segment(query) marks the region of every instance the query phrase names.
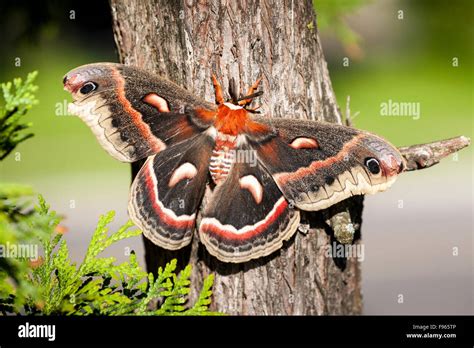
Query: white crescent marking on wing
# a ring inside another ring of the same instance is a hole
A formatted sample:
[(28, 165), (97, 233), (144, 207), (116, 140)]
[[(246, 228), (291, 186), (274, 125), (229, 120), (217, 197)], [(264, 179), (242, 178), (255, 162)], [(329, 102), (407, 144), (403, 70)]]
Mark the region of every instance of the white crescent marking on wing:
[(173, 187), (179, 182), (185, 179), (190, 179), (194, 178), (197, 174), (197, 168), (192, 164), (188, 162), (186, 162), (176, 169), (173, 173), (169, 181), (168, 185), (169, 187)]
[(144, 101), (154, 107), (160, 112), (170, 112), (167, 101), (165, 99), (154, 93), (150, 93), (143, 99)]
[(263, 188), (262, 186), (256, 177), (252, 175), (248, 175), (239, 179), (240, 188), (243, 189), (247, 189), (252, 195), (256, 203), (259, 204), (261, 203), (263, 195)]
[(290, 145), (291, 147), (296, 149), (305, 148), (318, 148), (318, 144), (316, 140), (311, 138), (304, 137), (300, 137), (295, 139), (294, 139)]

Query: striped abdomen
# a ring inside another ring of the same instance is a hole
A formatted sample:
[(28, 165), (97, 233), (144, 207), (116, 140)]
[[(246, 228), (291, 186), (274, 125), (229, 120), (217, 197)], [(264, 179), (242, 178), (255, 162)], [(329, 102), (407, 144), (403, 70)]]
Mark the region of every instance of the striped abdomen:
[(213, 180), (216, 185), (223, 181), (228, 174), (235, 159), (236, 136), (227, 135), (219, 132), (217, 136), (215, 145), (210, 162), (209, 170)]

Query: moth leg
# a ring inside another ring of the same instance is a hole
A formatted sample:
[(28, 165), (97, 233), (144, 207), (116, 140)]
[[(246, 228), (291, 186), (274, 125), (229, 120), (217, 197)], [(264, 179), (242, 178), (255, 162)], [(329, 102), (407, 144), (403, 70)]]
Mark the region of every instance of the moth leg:
[(246, 109), (249, 113), (256, 114), (261, 114), (262, 112), (257, 109), (260, 109), (262, 105), (258, 105), (258, 106), (251, 108), (246, 108)]
[(222, 88), (215, 75), (213, 73), (212, 75), (212, 80), (215, 91), (215, 96), (216, 104), (223, 104), (224, 102)]
[[(246, 95), (249, 96), (255, 93), (262, 79), (261, 75), (256, 81), (249, 89)], [(239, 101), (238, 105), (239, 104), (240, 106), (244, 106), (248, 105), (252, 102), (252, 98), (247, 99)]]
[(261, 108), (262, 105), (261, 104), (257, 106), (252, 108), (246, 108), (247, 111), (252, 112), (258, 112), (260, 111), (256, 111), (260, 108)]

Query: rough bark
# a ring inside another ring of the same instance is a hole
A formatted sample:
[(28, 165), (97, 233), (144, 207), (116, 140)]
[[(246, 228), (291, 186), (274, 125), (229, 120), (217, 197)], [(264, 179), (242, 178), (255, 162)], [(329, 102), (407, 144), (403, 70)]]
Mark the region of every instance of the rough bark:
[(406, 147), (400, 147), (399, 150), (405, 159), (407, 165), (405, 171), (409, 171), (428, 168), (440, 162), (440, 160), (451, 154), (452, 154), (470, 145), (470, 139), (464, 136), (438, 141), (426, 144), (414, 145)]
[[(329, 77), (317, 32), (316, 20), (311, 1), (194, 1), (165, 1), (111, 0), (115, 37), (121, 62), (145, 68), (173, 80), (209, 101), (214, 100), (210, 75), (215, 72), (226, 90), (232, 76), (243, 91), (262, 74), (264, 95), (261, 99), (263, 113), (269, 117), (292, 117), (341, 123), (341, 119)], [(362, 197), (357, 197), (346, 201), (320, 213), (304, 214), (311, 227), (306, 233), (298, 232), (281, 250), (265, 258), (239, 265), (221, 263), (209, 255), (196, 236), (191, 246), (177, 252), (168, 252), (145, 241), (147, 265), (150, 271), (176, 256), (182, 265), (190, 262), (193, 266), (193, 295), (197, 293), (204, 276), (211, 272), (216, 274), (212, 309), (231, 314), (360, 314), (362, 309), (360, 267), (355, 259), (335, 260), (326, 256), (326, 249), (333, 241), (335, 224), (354, 224), (357, 236), (361, 221)]]

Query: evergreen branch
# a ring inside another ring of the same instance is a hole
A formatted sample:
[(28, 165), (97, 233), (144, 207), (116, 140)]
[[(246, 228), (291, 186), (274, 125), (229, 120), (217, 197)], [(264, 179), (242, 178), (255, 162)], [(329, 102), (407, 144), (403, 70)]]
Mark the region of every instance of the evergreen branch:
[(33, 84), (37, 75), (36, 71), (28, 74), (27, 78), (24, 82), (19, 78), (14, 79), (13, 82), (8, 82), (0, 84), (2, 90), (3, 100), (3, 105), (0, 109), (0, 160), (4, 159), (14, 150), (17, 145), (34, 135), (31, 133), (23, 133), (23, 131), (31, 127), (31, 123), (26, 123), (22, 122), (24, 116), (29, 109), (38, 102), (35, 96), (38, 87)]
[[(189, 310), (187, 305), (190, 285), (191, 266), (187, 266), (180, 274), (176, 274), (177, 261), (173, 260), (163, 268), (159, 268), (156, 281), (152, 273), (148, 274), (139, 266), (135, 253), (131, 253), (127, 262), (116, 265), (114, 257), (100, 257), (100, 253), (115, 242), (140, 234), (140, 231), (128, 230), (133, 224), (129, 221), (114, 233), (108, 235), (108, 226), (113, 220), (114, 212), (110, 212), (100, 217), (97, 226), (81, 265), (77, 265), (71, 261), (67, 243), (57, 231), (60, 219), (55, 212), (50, 210), (44, 199), (40, 196), (38, 205), (30, 216), (27, 225), (34, 233), (27, 238), (37, 238), (44, 252), (44, 258), (33, 267), (29, 262), (20, 263), (20, 267), (7, 269), (0, 262), (0, 284), (8, 284), (7, 278), (18, 278), (16, 287), (0, 285), (0, 313), (88, 315), (199, 315), (215, 314), (208, 311), (210, 300), (213, 277), (207, 277), (204, 282), (203, 290), (195, 304)], [(152, 308), (151, 304), (158, 302), (162, 304), (157, 308)], [(4, 215), (0, 214), (0, 227)]]

